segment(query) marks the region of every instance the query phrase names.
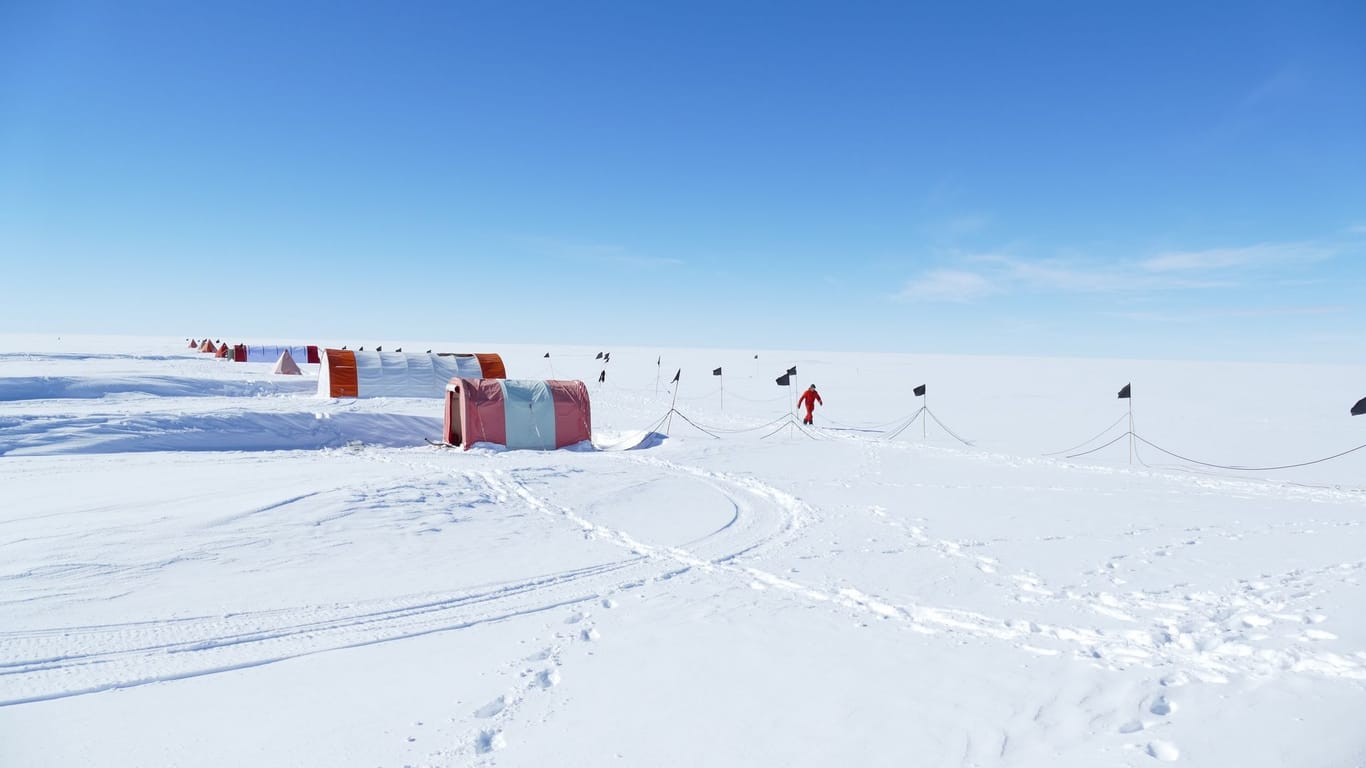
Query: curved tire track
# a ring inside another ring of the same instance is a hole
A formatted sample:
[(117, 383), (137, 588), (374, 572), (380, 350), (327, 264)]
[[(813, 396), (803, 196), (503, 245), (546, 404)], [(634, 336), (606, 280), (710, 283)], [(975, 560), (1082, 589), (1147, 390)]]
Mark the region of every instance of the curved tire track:
[[(670, 577), (694, 567), (712, 568), (772, 543), (796, 527), (801, 503), (762, 483), (653, 460), (633, 460), (664, 473), (694, 481), (727, 499), (736, 512), (724, 525), (680, 547), (658, 547), (639, 541), (626, 532), (598, 526), (578, 513), (534, 492), (527, 470), (472, 472), (412, 463), (407, 467), (453, 475), (460, 481), (481, 486), (496, 497), (566, 521), (628, 551), (625, 557), (608, 563), (463, 590), (407, 595), (377, 600), (252, 611), (224, 615), (0, 633), (0, 707), (224, 672), (330, 651), (387, 642), (526, 616), (599, 599), (606, 593)], [(639, 472), (624, 476), (639, 481)]]

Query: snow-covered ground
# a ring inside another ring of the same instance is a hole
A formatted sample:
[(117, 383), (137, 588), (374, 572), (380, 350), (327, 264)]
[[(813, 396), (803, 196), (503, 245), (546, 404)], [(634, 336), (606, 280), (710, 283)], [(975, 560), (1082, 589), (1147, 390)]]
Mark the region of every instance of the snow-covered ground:
[[(511, 377), (590, 380), (596, 448), (543, 452), (440, 448), (441, 402), (417, 399), (329, 400), (315, 396), (316, 365), (295, 378), (193, 352), (179, 339), (1, 336), (0, 349), (0, 766), (1145, 766), (1358, 766), (1366, 764), (1366, 449), (1293, 470), (1241, 471), (1201, 466), (1151, 447), (1213, 464), (1264, 467), (1310, 462), (1366, 444), (1366, 420), (1347, 411), (1366, 391), (1366, 366), (1293, 366), (728, 350), (578, 349), (413, 341), (405, 347), (501, 352)], [(810, 431), (786, 421), (796, 392), (773, 383), (791, 365), (799, 388), (816, 382), (825, 401)], [(387, 340), (223, 339), (253, 343), (383, 343)], [(927, 402), (933, 417), (891, 435)], [(668, 382), (681, 367), (676, 416), (662, 424), (675, 394)], [(1131, 401), (1138, 441), (1125, 438)], [(1131, 381), (1134, 400), (1115, 397)]]

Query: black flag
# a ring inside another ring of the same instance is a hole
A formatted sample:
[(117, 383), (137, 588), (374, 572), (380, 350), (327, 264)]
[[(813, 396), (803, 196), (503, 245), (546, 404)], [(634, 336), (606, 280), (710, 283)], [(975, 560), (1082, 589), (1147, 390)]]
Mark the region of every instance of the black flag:
[(595, 359), (601, 359), (603, 358), (603, 354), (604, 353), (600, 352), (595, 356)]
[(678, 383), (680, 378), (681, 372), (681, 368), (676, 371), (675, 375), (670, 383)]
[(713, 375), (716, 376), (721, 376), (722, 374), (722, 369), (723, 368), (719, 367), (713, 370)]
[(797, 369), (795, 365), (787, 370), (787, 376), (797, 376)]
[(1351, 410), (1351, 415), (1366, 415), (1366, 398), (1364, 398), (1356, 403)]
[(776, 379), (776, 383), (780, 386), (789, 386), (790, 382), (791, 374), (784, 374)]
[(600, 383), (605, 382), (605, 370), (604, 370), (599, 373), (601, 374), (600, 375), (598, 381)]
[(610, 361), (610, 353), (604, 353), (604, 354), (603, 358), (605, 363)]
[(1119, 399), (1131, 399), (1131, 384), (1127, 384), (1119, 391), (1118, 396)]
[(544, 358), (550, 358), (550, 352), (549, 354), (548, 352), (544, 354)]
[(657, 366), (659, 366), (661, 364), (662, 360), (662, 356), (658, 357), (657, 358)]
[(926, 385), (922, 384), (923, 385), (916, 386), (913, 390), (914, 396), (924, 396), (926, 393)]

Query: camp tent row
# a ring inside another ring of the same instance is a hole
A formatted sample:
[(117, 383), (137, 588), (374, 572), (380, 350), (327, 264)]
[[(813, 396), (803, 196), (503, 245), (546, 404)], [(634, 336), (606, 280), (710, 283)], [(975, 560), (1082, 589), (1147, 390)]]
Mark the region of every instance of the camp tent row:
[(354, 397), (442, 397), (448, 382), (455, 378), (499, 379), (507, 378), (503, 361), (498, 354), (414, 353), (328, 349), (320, 351), (319, 396), (331, 398)]
[(591, 412), (588, 390), (582, 381), (455, 378), (446, 387), (444, 438), (446, 443), (467, 449), (477, 442), (495, 443), (516, 449), (556, 449), (591, 439)]
[(504, 363), (498, 354), (372, 352), (287, 346), (215, 345), (206, 338), (202, 344), (191, 344), (200, 351), (247, 362), (276, 362), (274, 373), (300, 375), (295, 357), (320, 364), (318, 395), (331, 398), (354, 397), (445, 397), (445, 441), (468, 449), (477, 442), (492, 443), (518, 449), (555, 449), (591, 440), (591, 411), (588, 390), (582, 381), (507, 380)]
[(315, 346), (296, 345), (290, 346), (252, 345), (238, 344), (233, 347), (232, 359), (237, 362), (277, 362), (286, 350), (297, 363), (320, 364), (320, 359), (319, 347)]

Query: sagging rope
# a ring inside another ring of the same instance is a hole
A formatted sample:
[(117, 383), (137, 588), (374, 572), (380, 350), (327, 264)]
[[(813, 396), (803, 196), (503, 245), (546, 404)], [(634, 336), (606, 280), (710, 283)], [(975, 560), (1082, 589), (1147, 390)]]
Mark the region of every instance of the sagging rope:
[(799, 423), (793, 415), (787, 413), (785, 423), (780, 426), (776, 429), (760, 438), (761, 439), (767, 439), (790, 427), (802, 433), (811, 439), (816, 440), (822, 439), (815, 434), (804, 425)]
[[(1124, 438), (1129, 436), (1133, 433), (1127, 431), (1112, 440), (1096, 448), (1083, 452), (1064, 457), (1070, 459), (1088, 455), (1104, 449)], [(1085, 445), (1086, 443), (1081, 444)]]
[(1184, 461), (1203, 466), (1219, 469), (1238, 471), (1270, 471), (1297, 468), (1322, 463), (1336, 459), (1366, 448), (1366, 443), (1330, 456), (1314, 460), (1278, 466), (1256, 467), (1235, 466), (1215, 464), (1201, 461), (1180, 455), (1159, 446), (1134, 433), (1135, 439), (1165, 454)]
[(1065, 456), (1069, 459), (1090, 455), (1106, 448), (1125, 438), (1130, 437), (1162, 453), (1185, 462), (1210, 468), (1234, 471), (1273, 471), (1297, 468), (1324, 463), (1366, 449), (1366, 443), (1324, 458), (1282, 465), (1256, 467), (1218, 464), (1194, 459), (1174, 452), (1162, 447), (1131, 431), (1126, 432), (1091, 450)]
[(1126, 413), (1120, 416), (1116, 421), (1094, 436), (1068, 449), (1053, 452), (1043, 453), (1042, 456), (1054, 456), (1071, 452), (1083, 447), (1102, 437), (1130, 416)]
[(883, 439), (890, 440), (898, 436), (908, 428), (927, 410), (923, 406), (918, 410), (912, 416), (893, 431), (883, 436)]
[(936, 415), (927, 407), (925, 407), (925, 411), (928, 416), (946, 432), (960, 442), (970, 447), (973, 446), (971, 442), (963, 438), (955, 433), (938, 419)]

